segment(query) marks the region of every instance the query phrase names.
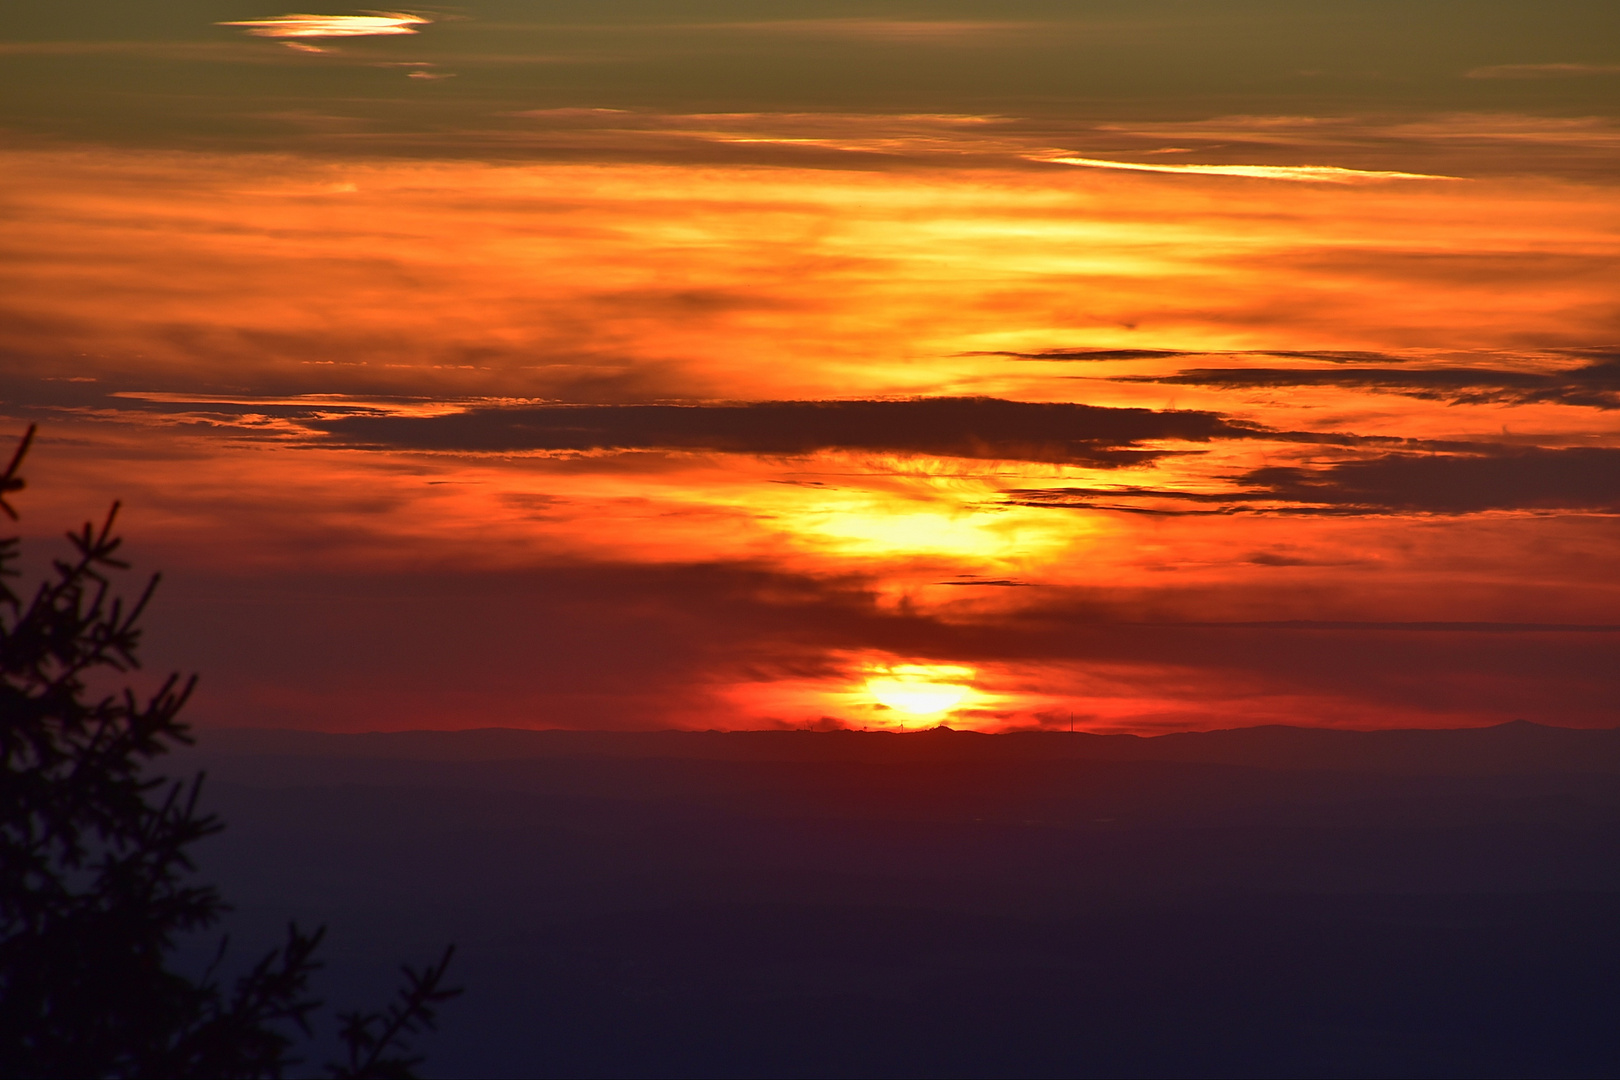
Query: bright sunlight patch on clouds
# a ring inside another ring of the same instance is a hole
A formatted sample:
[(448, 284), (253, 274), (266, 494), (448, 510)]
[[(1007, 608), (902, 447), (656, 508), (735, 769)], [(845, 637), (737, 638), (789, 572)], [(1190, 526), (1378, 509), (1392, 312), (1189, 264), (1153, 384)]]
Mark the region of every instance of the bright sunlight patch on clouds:
[(1215, 165), (1187, 164), (1147, 164), (1067, 156), (1035, 158), (1054, 163), (1085, 167), (1150, 172), (1231, 176), (1325, 183), (1357, 183), (1392, 180), (1458, 179), (1454, 177), (1393, 171), (1360, 170), (1329, 166)]
[(243, 27), (249, 35), (281, 39), (382, 36), (420, 33), (415, 27), (432, 21), (419, 15), (387, 12), (377, 12), (364, 15), (334, 15), (290, 14), (255, 20), (221, 22), (216, 25)]
[(867, 679), (865, 685), (872, 698), (891, 709), (908, 714), (922, 716), (944, 713), (963, 704), (972, 692), (973, 687), (965, 682), (974, 675), (974, 669), (952, 665), (897, 665)]

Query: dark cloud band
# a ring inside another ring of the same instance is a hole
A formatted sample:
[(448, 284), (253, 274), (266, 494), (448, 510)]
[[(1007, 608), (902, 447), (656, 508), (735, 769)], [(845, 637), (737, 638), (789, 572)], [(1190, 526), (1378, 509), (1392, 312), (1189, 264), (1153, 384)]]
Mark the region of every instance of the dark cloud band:
[(1256, 512), (1338, 515), (1372, 513), (1466, 514), (1493, 510), (1551, 510), (1620, 513), (1620, 448), (1519, 449), (1480, 454), (1389, 454), (1317, 467), (1265, 467), (1239, 477), (1240, 489), (1229, 493), (1190, 493), (1148, 488), (1107, 489), (1074, 487), (1007, 491), (1010, 502), (1020, 505), (1181, 515)]
[(1325, 469), (1272, 467), (1251, 471), (1244, 480), (1263, 489), (1269, 497), (1319, 505), (1433, 513), (1464, 513), (1501, 509), (1620, 510), (1620, 448), (1576, 448), (1572, 449), (1538, 449), (1488, 456), (1390, 454), (1366, 460), (1337, 463)]
[(1124, 376), (1120, 381), (1202, 386), (1229, 389), (1320, 387), (1382, 391), (1461, 404), (1509, 403), (1514, 404), (1550, 403), (1606, 409), (1620, 408), (1620, 356), (1604, 356), (1578, 368), (1552, 374), (1475, 367), (1404, 369), (1350, 367), (1330, 370), (1274, 368), (1197, 368), (1162, 376)]
[(1210, 441), (1217, 438), (1253, 438), (1263, 430), (1209, 412), (1111, 408), (1065, 403), (1028, 403), (989, 398), (933, 398), (895, 401), (780, 401), (719, 405), (540, 406), (483, 408), (436, 417), (354, 416), (325, 419), (309, 424), (344, 444), (409, 449), (481, 451), (695, 450), (798, 456), (826, 449), (1084, 464), (1111, 467), (1147, 462), (1167, 452), (1138, 446), (1144, 440)]

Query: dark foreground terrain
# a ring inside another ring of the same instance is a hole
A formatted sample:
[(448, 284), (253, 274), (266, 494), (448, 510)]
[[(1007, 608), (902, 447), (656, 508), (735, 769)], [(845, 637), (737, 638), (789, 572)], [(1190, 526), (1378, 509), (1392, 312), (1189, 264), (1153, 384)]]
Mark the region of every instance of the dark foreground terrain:
[(455, 974), (468, 988), (426, 1048), (430, 1076), (740, 1076), (1612, 1076), (1620, 1074), (1620, 731), (1581, 732), (1519, 724), (1461, 732), (1344, 733), (1277, 728), (1144, 739), (1079, 735), (465, 732), (343, 736), (215, 730), (170, 769), (208, 768), (208, 800), (230, 825), (207, 849), (203, 868), (238, 905), (231, 928), (238, 953), (270, 943), (287, 917), (331, 926), (322, 992), (339, 1007), (381, 997), (401, 960), (427, 961), (447, 940), (459, 943)]

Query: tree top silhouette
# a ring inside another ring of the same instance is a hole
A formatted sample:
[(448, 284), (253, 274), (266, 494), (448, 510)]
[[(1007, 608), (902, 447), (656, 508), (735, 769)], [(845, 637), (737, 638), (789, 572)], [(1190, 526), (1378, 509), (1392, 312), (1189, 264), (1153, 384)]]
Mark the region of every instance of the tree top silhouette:
[[(161, 578), (154, 574), (132, 603), (116, 594), (110, 576), (129, 567), (119, 556), (116, 502), (102, 522), (67, 534), (72, 550), (26, 598), (12, 588), (21, 539), (0, 537), (0, 1075), (11, 1077), (280, 1077), (293, 1065), (294, 1032), (309, 1035), (311, 1016), (322, 1005), (308, 990), (324, 928), (309, 933), (289, 924), (287, 939), (226, 987), (220, 977), (227, 941), (201, 978), (190, 978), (168, 966), (178, 935), (208, 929), (230, 909), (215, 886), (193, 881), (192, 845), (224, 828), (217, 817), (200, 809), (203, 775), (176, 782), (150, 772), (155, 758), (195, 740), (179, 715), (197, 682), (174, 673), (144, 697), (130, 688), (98, 696), (91, 683), (99, 676), (116, 677), (139, 667), (140, 622)], [(461, 991), (443, 984), (453, 948), (422, 970), (406, 966), (399, 996), (381, 1011), (356, 1011), (339, 1016), (346, 1060), (327, 1065), (330, 1076), (409, 1077), (422, 1059), (409, 1053), (409, 1037), (434, 1026), (437, 1006)], [(25, 487), (20, 470), (36, 432), (31, 425), (0, 475), (0, 512), (17, 520), (10, 497)]]

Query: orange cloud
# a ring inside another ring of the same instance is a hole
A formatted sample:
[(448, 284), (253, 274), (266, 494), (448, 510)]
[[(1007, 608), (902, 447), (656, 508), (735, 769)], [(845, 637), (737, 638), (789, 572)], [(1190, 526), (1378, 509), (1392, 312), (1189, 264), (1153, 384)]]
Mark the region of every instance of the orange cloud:
[[(84, 151), (5, 154), (8, 229), (0, 238), (0, 389), (8, 417), (45, 421), (24, 522), (46, 534), (121, 495), (144, 556), (192, 581), (171, 640), (202, 651), (215, 717), (338, 726), (881, 724), (873, 672), (973, 670), (948, 710), (972, 727), (1040, 726), (1075, 711), (1082, 726), (1141, 731), (1290, 719), (1358, 725), (1474, 723), (1519, 715), (1595, 724), (1613, 704), (1599, 659), (1612, 644), (1613, 454), (1614, 192), (1601, 184), (1499, 178), (1453, 184), (1236, 184), (1227, 177), (1045, 168), (1024, 162), (864, 171), (758, 165), (337, 159)], [(1000, 139), (994, 118), (774, 119), (755, 115), (685, 119), (686, 131), (823, 138)], [(595, 111), (574, 118), (594, 131), (669, 120)], [(360, 702), (386, 699), (389, 719), (359, 717)]]

